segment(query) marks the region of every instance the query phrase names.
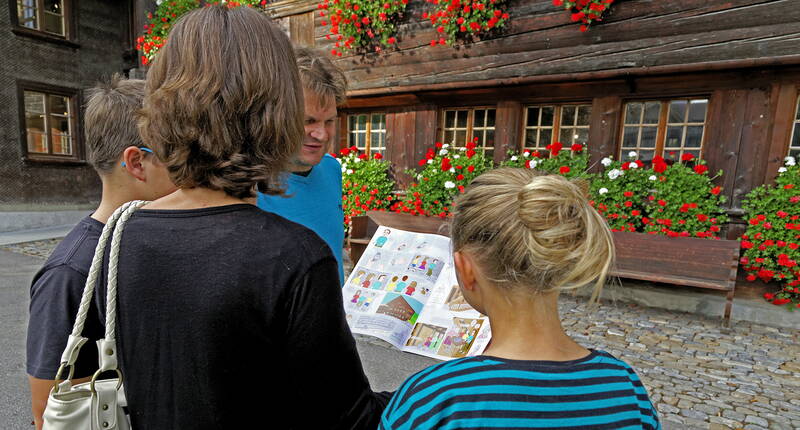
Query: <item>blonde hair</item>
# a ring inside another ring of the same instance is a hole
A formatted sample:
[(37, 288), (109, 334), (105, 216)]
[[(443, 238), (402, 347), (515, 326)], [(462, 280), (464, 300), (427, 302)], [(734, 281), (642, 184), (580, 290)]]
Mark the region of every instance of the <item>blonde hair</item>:
[(475, 259), (481, 273), (489, 280), (504, 288), (525, 288), (537, 293), (577, 288), (595, 282), (591, 301), (597, 299), (614, 258), (614, 246), (610, 230), (604, 220), (587, 201), (588, 184), (581, 180), (569, 180), (559, 175), (546, 175), (529, 169), (515, 168), (500, 168), (485, 173), (476, 178), (456, 201), (451, 230), (454, 251), (466, 251)]
[(303, 86), (307, 90), (316, 95), (319, 101), (323, 105), (329, 105), (332, 101), (337, 107), (342, 105), (346, 102), (347, 80), (342, 70), (333, 63), (328, 56), (320, 51), (306, 47), (298, 47), (294, 49), (297, 60), (297, 66), (299, 70)]
[(166, 165), (172, 182), (180, 188), (202, 187), (222, 191), (231, 196), (245, 198), (254, 196), (254, 187), (265, 194), (283, 194), (281, 175), (300, 148), (304, 134), (302, 89), (292, 47), (286, 35), (265, 15), (250, 8), (212, 5), (194, 10), (181, 17), (172, 29), (166, 43), (157, 55), (148, 73), (145, 97), (139, 127), (143, 140)]

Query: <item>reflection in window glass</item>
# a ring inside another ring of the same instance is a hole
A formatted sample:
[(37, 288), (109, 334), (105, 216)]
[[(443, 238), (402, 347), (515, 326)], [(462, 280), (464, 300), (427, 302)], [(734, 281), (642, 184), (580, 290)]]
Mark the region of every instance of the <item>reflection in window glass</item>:
[(660, 155), (667, 159), (680, 160), (683, 154), (690, 153), (697, 157), (701, 157), (708, 101), (707, 99), (676, 99), (665, 101), (657, 101), (629, 102), (625, 104), (622, 135), (621, 140), (621, 155), (626, 154), (630, 151), (635, 151), (643, 161), (650, 161), (656, 155)]
[(477, 148), (481, 149), (486, 157), (492, 158), (494, 153), (495, 130), (496, 118), (496, 109), (492, 108), (473, 108), (471, 109), (448, 109), (443, 112), (442, 136), (442, 143), (446, 143), (454, 147), (459, 148), (464, 147), (468, 141), (472, 141), (477, 138)]
[(25, 123), (26, 140), (28, 152), (36, 154), (73, 155), (72, 132), (71, 126), (72, 122), (72, 116), (69, 97), (58, 95), (49, 95), (35, 91), (24, 91)]

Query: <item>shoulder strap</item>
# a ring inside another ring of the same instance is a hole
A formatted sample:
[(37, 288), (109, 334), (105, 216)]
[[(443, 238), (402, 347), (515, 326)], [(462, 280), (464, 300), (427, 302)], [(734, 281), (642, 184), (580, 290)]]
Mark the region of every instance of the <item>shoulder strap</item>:
[[(102, 267), (105, 250), (109, 238), (113, 232), (116, 238), (116, 252), (114, 252), (114, 241), (112, 241), (112, 250), (111, 254), (114, 259), (114, 299), (110, 302), (116, 305), (116, 259), (118, 258), (119, 242), (124, 224), (135, 210), (147, 203), (146, 201), (131, 201), (120, 206), (111, 216), (104, 227), (97, 245), (84, 289), (73, 328), (61, 357), (61, 364), (55, 378), (58, 382), (64, 369), (69, 366), (69, 375), (66, 379), (72, 379), (75, 364), (81, 347), (86, 343), (87, 339), (81, 336), (92, 299), (98, 276)], [(107, 308), (107, 314), (112, 314), (111, 331), (112, 339), (114, 334), (113, 324), (116, 316), (116, 308)], [(109, 333), (109, 318), (106, 317), (106, 338)], [(110, 291), (107, 297), (107, 304), (109, 303)], [(119, 223), (119, 228), (115, 229)]]

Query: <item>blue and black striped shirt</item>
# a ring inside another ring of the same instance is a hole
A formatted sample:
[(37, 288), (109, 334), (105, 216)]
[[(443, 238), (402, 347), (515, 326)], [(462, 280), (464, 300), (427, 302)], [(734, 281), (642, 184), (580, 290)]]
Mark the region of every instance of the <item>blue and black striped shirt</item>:
[(603, 351), (593, 350), (587, 357), (571, 361), (533, 361), (511, 360), (485, 356), (472, 357), (445, 362), (426, 369), (407, 379), (393, 397), (381, 419), (380, 430), (471, 429), (483, 428), (504, 429), (660, 429), (657, 413), (650, 401), (646, 390), (634, 370), (626, 363)]

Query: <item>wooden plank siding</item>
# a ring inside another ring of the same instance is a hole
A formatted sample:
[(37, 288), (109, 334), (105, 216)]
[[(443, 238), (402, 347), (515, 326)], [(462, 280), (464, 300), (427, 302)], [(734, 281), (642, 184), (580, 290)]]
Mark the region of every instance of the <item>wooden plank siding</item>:
[[(425, 9), (425, 2), (410, 1), (408, 21), (400, 25), (398, 50), (380, 55), (347, 55), (336, 62), (348, 72), (354, 94), (362, 95), (405, 91), (411, 87), (450, 84), (459, 85), (469, 81), (484, 82), (493, 80), (613, 70), (623, 74), (625, 70), (673, 65), (682, 66), (736, 60), (773, 59), (798, 54), (797, 42), (800, 37), (800, 8), (795, 7), (794, 0), (736, 0), (713, 2), (705, 0), (679, 0), (661, 1), (633, 0), (618, 2), (607, 19), (584, 33), (579, 32), (576, 25), (570, 22), (568, 13), (552, 5), (550, 0), (511, 0), (507, 8), (512, 16), (508, 26), (500, 37), (458, 47), (429, 46), (430, 40), (437, 37), (434, 28), (420, 16)], [(325, 39), (326, 28), (317, 26), (317, 46), (331, 49), (333, 42)]]

